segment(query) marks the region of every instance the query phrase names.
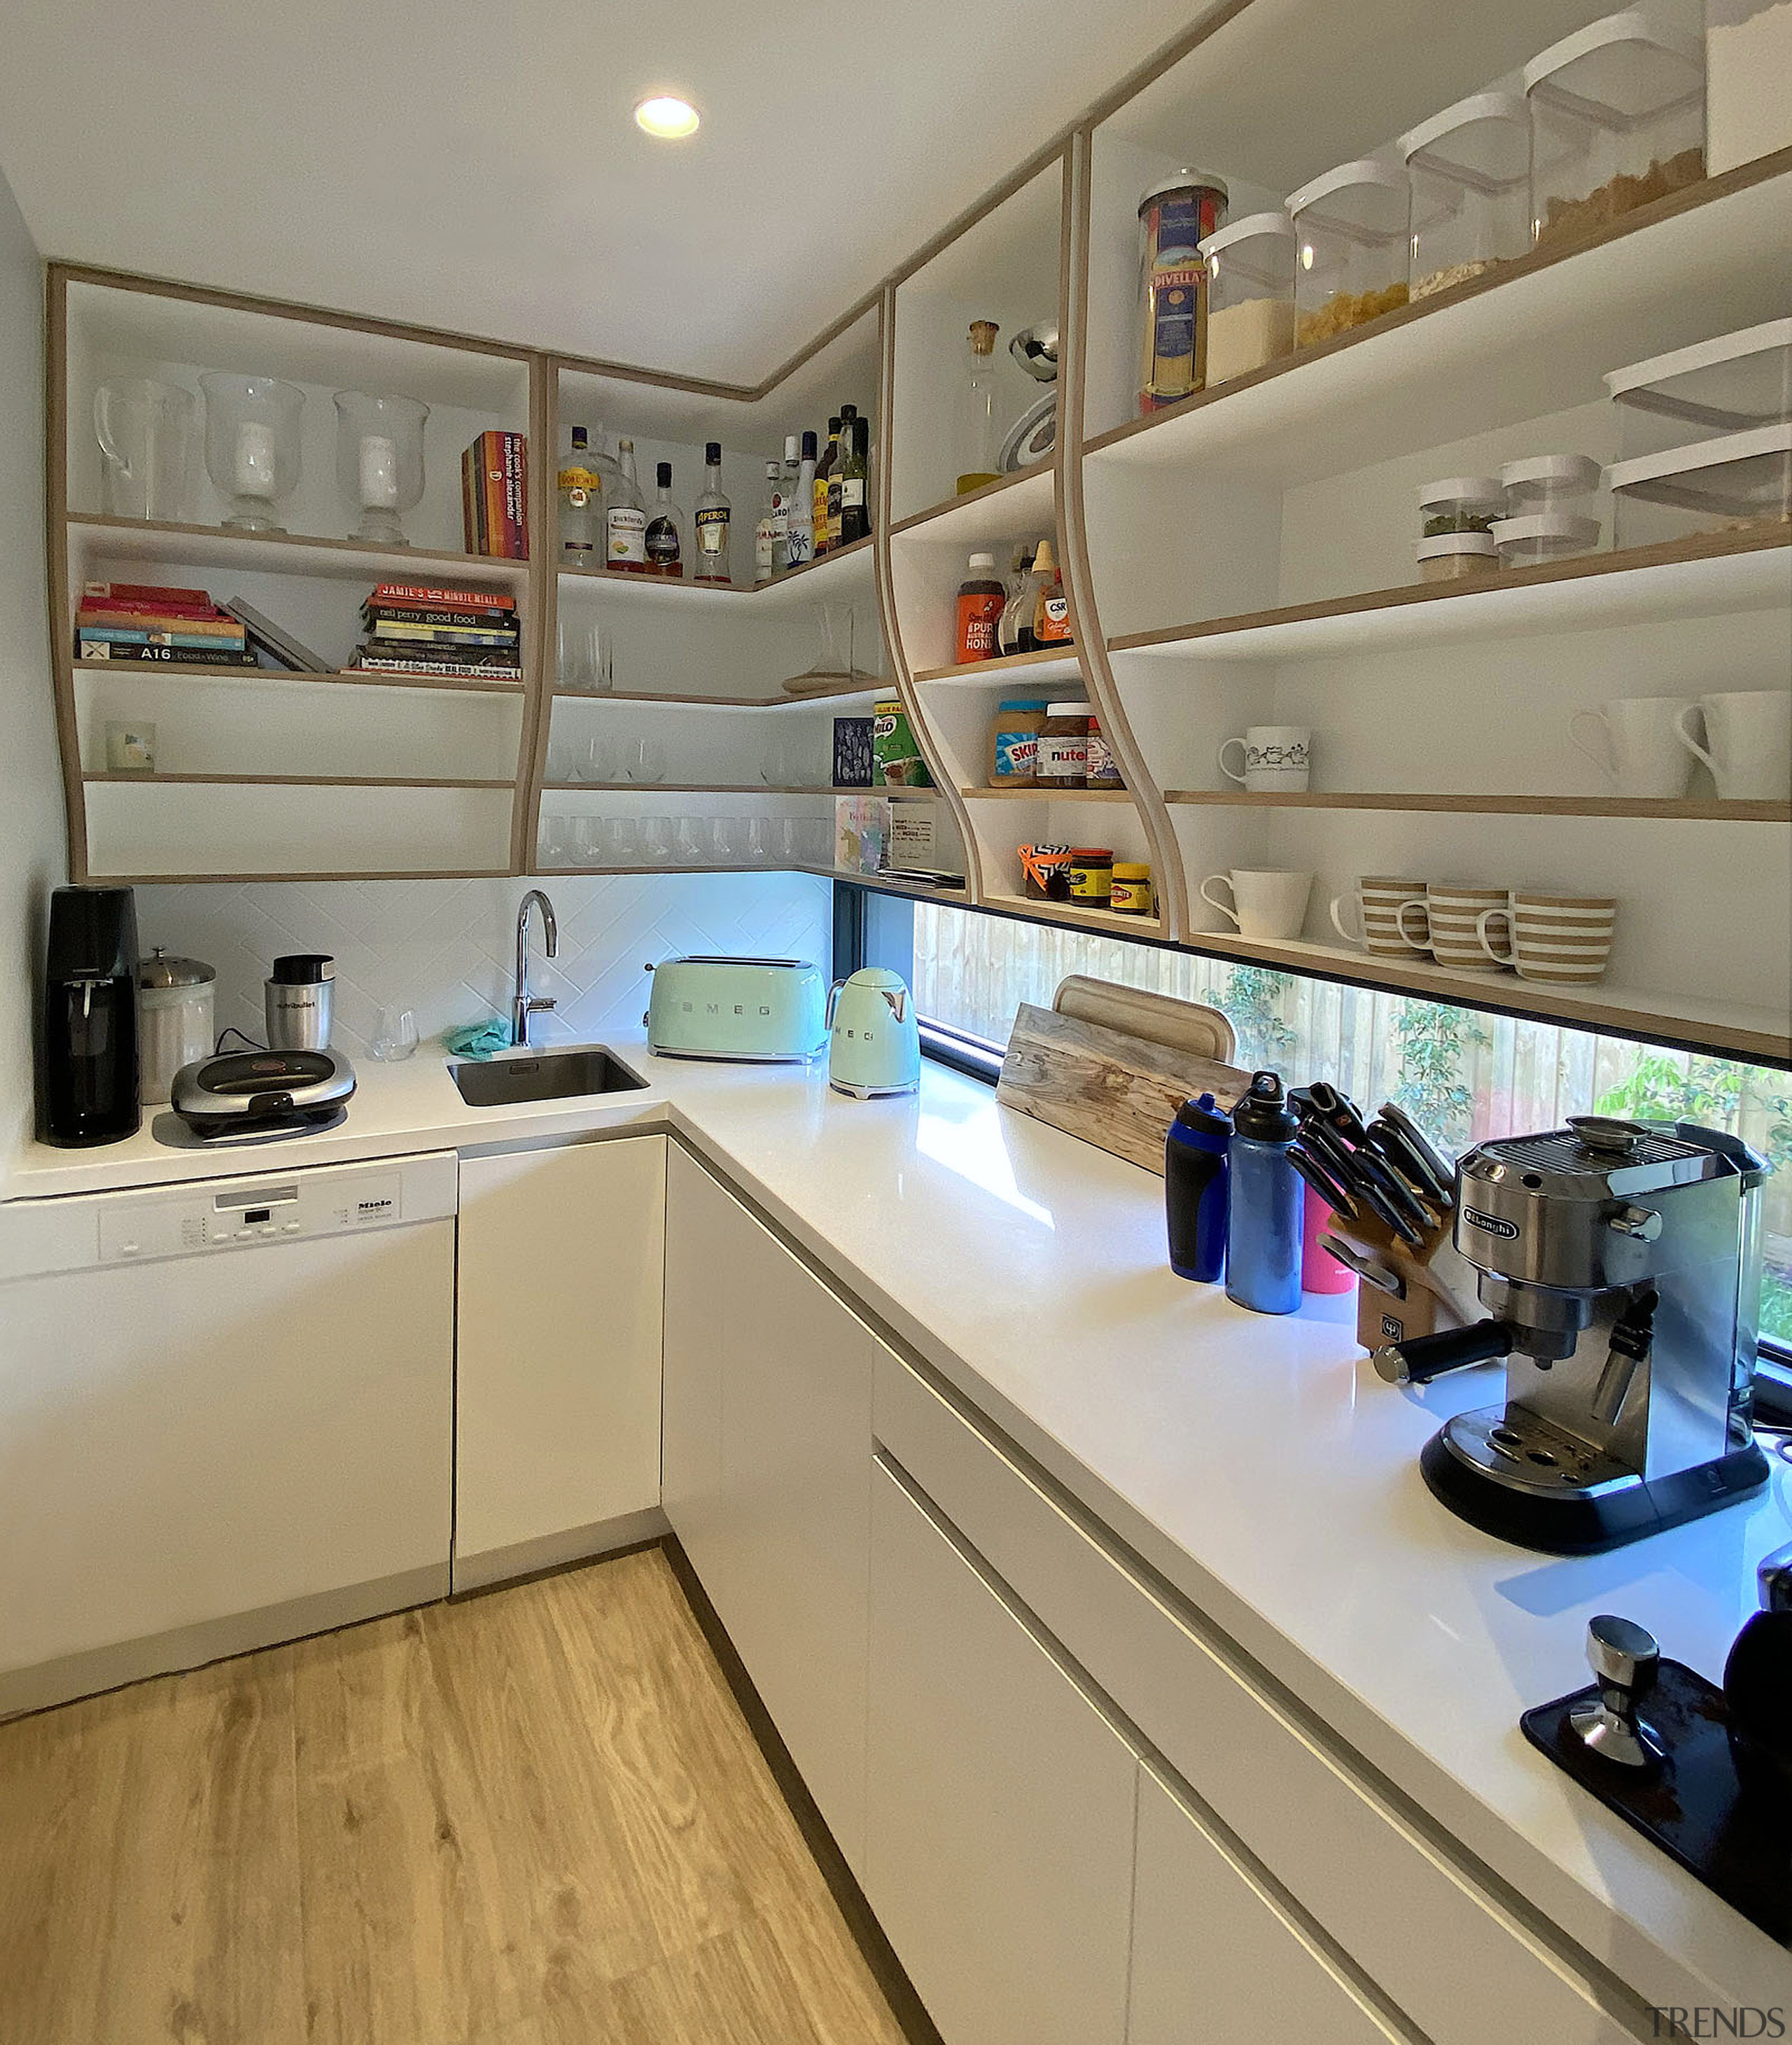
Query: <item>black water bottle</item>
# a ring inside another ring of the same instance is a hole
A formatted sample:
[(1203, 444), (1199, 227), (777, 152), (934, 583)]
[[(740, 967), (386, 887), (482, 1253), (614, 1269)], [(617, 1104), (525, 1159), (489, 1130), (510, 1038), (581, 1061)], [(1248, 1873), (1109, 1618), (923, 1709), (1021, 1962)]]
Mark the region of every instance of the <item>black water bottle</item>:
[(1171, 1126), (1166, 1140), (1165, 1185), (1170, 1263), (1178, 1275), (1200, 1282), (1217, 1283), (1223, 1275), (1228, 1225), (1228, 1157), (1233, 1125), (1210, 1092), (1184, 1102)]

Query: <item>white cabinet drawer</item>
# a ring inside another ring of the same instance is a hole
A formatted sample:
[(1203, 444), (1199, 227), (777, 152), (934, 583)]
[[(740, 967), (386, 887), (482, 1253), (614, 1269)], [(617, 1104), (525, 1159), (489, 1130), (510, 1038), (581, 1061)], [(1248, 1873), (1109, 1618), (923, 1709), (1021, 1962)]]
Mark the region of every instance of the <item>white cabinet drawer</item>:
[(1057, 1504), (909, 1366), (893, 1358), (879, 1360), (874, 1411), (876, 1437), (1006, 1583), (1290, 1895), (1438, 2045), (1512, 2045), (1513, 2039), (1549, 2040), (1549, 2045), (1624, 2045), (1633, 2035), (1595, 2002), (1588, 1984), (1448, 1862), (1426, 1838), (1314, 1743), (1305, 1726), (1255, 1686), (1217, 1637), (1210, 1643), (1080, 1527)]

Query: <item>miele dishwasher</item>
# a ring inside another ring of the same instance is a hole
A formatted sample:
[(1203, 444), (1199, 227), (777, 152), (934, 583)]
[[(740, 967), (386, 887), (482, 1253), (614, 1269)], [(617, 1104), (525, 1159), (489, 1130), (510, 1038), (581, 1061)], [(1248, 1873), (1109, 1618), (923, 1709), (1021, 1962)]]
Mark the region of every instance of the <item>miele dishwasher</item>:
[(446, 1594), (451, 1543), (456, 1156), (438, 1153), (362, 1164), (282, 1169), (136, 1190), (0, 1204), (0, 1716)]

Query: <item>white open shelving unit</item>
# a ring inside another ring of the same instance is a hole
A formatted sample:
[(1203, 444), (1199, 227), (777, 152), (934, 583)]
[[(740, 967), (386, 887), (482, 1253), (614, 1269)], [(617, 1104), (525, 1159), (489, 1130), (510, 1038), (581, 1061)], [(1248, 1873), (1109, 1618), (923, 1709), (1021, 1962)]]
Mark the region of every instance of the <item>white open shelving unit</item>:
[[(1415, 487), (1532, 453), (1618, 453), (1605, 371), (1792, 310), (1792, 150), (1740, 166), (1149, 416), (1136, 416), (1138, 194), (1190, 161), (1225, 178), (1235, 219), (1495, 80), (1608, 7), (1605, 0), (1527, 0), (1437, 20), (1416, 0), (1375, 0), (1343, 13), (1304, 0), (1250, 0), (1213, 17), (945, 232), (783, 372), (751, 390), (73, 270), (52, 272), (52, 546), (59, 607), (90, 576), (191, 581), (249, 601), (334, 660), (347, 658), (366, 587), (391, 572), (505, 587), (523, 606), (526, 672), (520, 685), (77, 668), (60, 646), (57, 681), (78, 877), (535, 871), (585, 824), (579, 870), (606, 870), (601, 826), (613, 818), (764, 824), (746, 853), (640, 864), (831, 868), (813, 831), (832, 833), (832, 718), (899, 696), (939, 786), (921, 792), (973, 907), (1188, 945), (1213, 954), (1786, 1062), (1792, 946), (1792, 801), (1720, 802), (1701, 771), (1684, 801), (1620, 801), (1567, 737), (1572, 714), (1610, 696), (1792, 687), (1792, 531), (1761, 526), (1612, 552), (1610, 503), (1595, 553), (1468, 584), (1414, 580)], [(223, 533), (210, 487), (195, 476), (190, 524), (154, 527), (105, 517), (89, 417), (97, 379), (130, 372), (184, 381), (208, 367), (271, 371), (306, 389), (306, 476), (283, 540)], [(1571, 992), (1363, 954), (1336, 938), (1326, 905), (1375, 871), (1615, 894), (1623, 904), (1607, 981)], [(560, 567), (554, 531), (555, 449), (572, 422), (633, 437), (644, 495), (663, 458), (688, 514), (709, 439), (720, 440), (736, 525), (730, 590)], [(846, 402), (873, 422), (873, 537), (764, 588), (749, 586), (764, 463)], [(430, 402), (429, 490), (402, 555), (353, 546), (334, 490), (333, 389), (402, 390)], [(1006, 356), (1016, 329), (1055, 316), (1060, 325), (1058, 449), (1049, 461), (956, 496), (956, 406), (970, 320), (998, 322), (995, 364), (1016, 416), (1040, 391)], [(969, 554), (1052, 538), (1071, 592), (1076, 644), (1061, 653), (952, 666), (953, 605)], [(985, 786), (990, 716), (1007, 695), (1087, 697), (1123, 766), (1126, 789), (1046, 797)], [(486, 426), (529, 432), (533, 560), (494, 562), (460, 552), (459, 451)], [(1159, 907), (1150, 919), (1022, 898), (1017, 844), (1096, 841), (1152, 865)], [(1264, 945), (1218, 928), (1198, 889), (1206, 875), (1253, 863), (1311, 869), (1313, 900), (1300, 937)], [(1313, 789), (1302, 798), (1247, 795), (1217, 771), (1220, 741), (1263, 721), (1314, 727)], [(158, 776), (107, 776), (102, 726), (128, 709), (157, 723)], [(852, 671), (813, 696), (783, 687), (817, 660), (821, 606), (852, 616)], [(562, 686), (561, 626), (601, 635), (612, 686), (598, 694)], [(627, 761), (643, 740), (659, 752), (656, 778), (633, 779)]]

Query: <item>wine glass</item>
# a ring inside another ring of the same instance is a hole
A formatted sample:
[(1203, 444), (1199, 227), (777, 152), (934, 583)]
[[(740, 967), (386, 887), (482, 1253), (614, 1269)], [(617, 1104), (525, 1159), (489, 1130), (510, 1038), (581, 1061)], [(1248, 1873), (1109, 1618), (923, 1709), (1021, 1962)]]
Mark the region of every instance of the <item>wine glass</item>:
[(598, 864), (602, 838), (602, 820), (594, 816), (586, 816), (578, 818), (574, 826), (573, 840), (576, 864), (581, 867), (589, 867)]
[(768, 863), (774, 856), (778, 835), (773, 820), (764, 817), (756, 817), (750, 821), (748, 834), (747, 856), (754, 863), (762, 865)]
[(639, 819), (637, 829), (642, 857), (649, 865), (665, 865), (671, 860), (673, 849), (673, 836), (671, 819), (663, 815), (646, 815)]
[(635, 741), (625, 749), (624, 758), (625, 770), (629, 780), (642, 784), (656, 784), (663, 778), (666, 762), (663, 747), (657, 739), (645, 738)]
[(393, 1006), (381, 1008), (369, 1048), (375, 1060), (386, 1062), (399, 1062), (413, 1056), (419, 1046), (420, 1034), (414, 1012), (408, 1007)]
[(625, 817), (617, 816), (605, 819), (602, 836), (604, 861), (608, 865), (625, 868), (636, 864), (640, 856), (636, 820)]
[(679, 863), (687, 865), (700, 865), (706, 863), (709, 844), (709, 836), (700, 819), (687, 816), (679, 818), (675, 827), (675, 847)]
[(540, 829), (540, 857), (544, 867), (558, 867), (567, 865), (571, 858), (570, 819), (561, 814), (543, 816)]

